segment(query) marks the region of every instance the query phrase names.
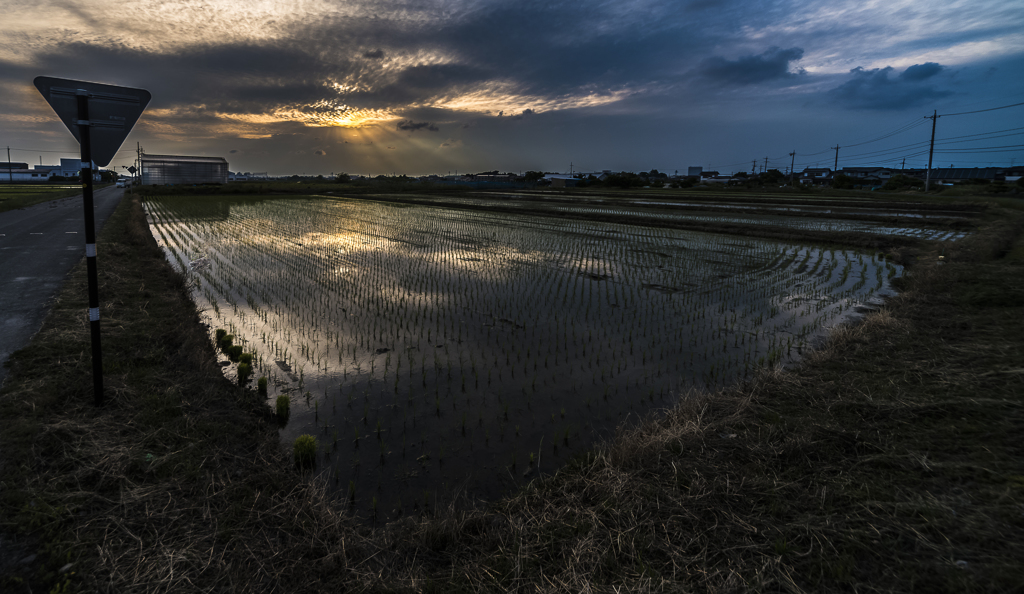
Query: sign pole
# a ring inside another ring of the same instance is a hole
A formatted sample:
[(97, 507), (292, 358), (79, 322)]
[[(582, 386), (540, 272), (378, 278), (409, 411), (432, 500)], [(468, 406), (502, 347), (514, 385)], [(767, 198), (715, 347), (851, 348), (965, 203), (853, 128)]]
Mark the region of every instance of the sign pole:
[(147, 90), (43, 76), (39, 76), (32, 81), (46, 101), (80, 144), (88, 287), (88, 316), (90, 324), (94, 393), (95, 404), (102, 407), (104, 400), (96, 246), (93, 173), (98, 167), (108, 165), (152, 98)]
[(76, 93), (78, 119), (77, 123), (80, 134), (81, 160), (81, 175), (83, 183), (83, 202), (84, 210), (86, 259), (87, 263), (89, 316), (91, 336), (94, 399), (96, 406), (103, 406), (104, 400), (98, 285), (93, 191), (94, 187), (91, 142), (91, 124), (89, 120), (89, 91), (79, 89)]

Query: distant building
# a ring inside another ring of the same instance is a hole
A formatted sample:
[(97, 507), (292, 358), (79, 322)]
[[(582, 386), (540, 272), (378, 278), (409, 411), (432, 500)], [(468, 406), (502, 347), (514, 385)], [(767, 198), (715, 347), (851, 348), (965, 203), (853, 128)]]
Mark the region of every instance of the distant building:
[(60, 165), (55, 174), (62, 177), (79, 177), (81, 173), (81, 159), (65, 158), (60, 158)]
[(571, 175), (565, 174), (549, 174), (541, 179), (551, 182), (551, 187), (563, 188), (568, 187), (576, 187), (579, 181), (580, 180)]
[(930, 180), (934, 182), (957, 183), (962, 183), (967, 181), (976, 179), (981, 180), (994, 181), (1001, 178), (1005, 179), (1004, 168), (944, 168), (942, 169), (932, 169), (930, 173)]
[(177, 156), (169, 155), (143, 155), (141, 159), (142, 167), (142, 184), (149, 185), (193, 184), (212, 183), (227, 183), (229, 173), (227, 160), (221, 157)]
[(60, 175), (61, 169), (61, 165), (36, 165), (33, 170), (40, 172), (45, 172), (54, 176)]
[(5, 168), (0, 168), (0, 183), (12, 183), (41, 182), (46, 181), (50, 176), (50, 172), (43, 170), (38, 170), (26, 168)]
[(883, 167), (843, 167), (841, 173), (859, 182), (874, 183), (885, 181), (894, 175), (892, 169)]
[(806, 168), (800, 173), (799, 180), (800, 182), (806, 184), (823, 184), (829, 182), (832, 177), (832, 172), (830, 168)]
[[(4, 162), (0, 164), (0, 183), (19, 183), (44, 182), (55, 176), (63, 176), (76, 178), (80, 177), (80, 169), (74, 169), (70, 168), (65, 171), (60, 165), (38, 165), (30, 168), (26, 163)], [(100, 181), (101, 177), (97, 170), (94, 174), (94, 181)], [(74, 163), (67, 163), (68, 167), (81, 162), (77, 160), (70, 160)]]
[(698, 178), (702, 176), (703, 168), (700, 166), (689, 166), (687, 172), (687, 176), (690, 177), (698, 177)]

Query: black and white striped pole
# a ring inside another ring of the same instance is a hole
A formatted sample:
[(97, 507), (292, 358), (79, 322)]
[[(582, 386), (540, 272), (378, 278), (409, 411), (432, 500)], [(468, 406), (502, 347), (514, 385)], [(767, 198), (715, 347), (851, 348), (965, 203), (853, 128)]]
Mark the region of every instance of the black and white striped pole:
[(108, 165), (151, 99), (150, 93), (146, 90), (49, 77), (37, 77), (33, 83), (80, 144), (85, 234), (85, 250), (88, 280), (88, 317), (90, 325), (92, 366), (95, 405), (99, 406), (104, 403), (103, 374), (101, 343), (94, 201), (94, 173), (99, 167)]
[(80, 136), (81, 158), (81, 176), (83, 184), (83, 197), (85, 232), (85, 246), (88, 282), (88, 317), (90, 325), (94, 399), (96, 405), (101, 406), (104, 402), (102, 357), (100, 323), (98, 281), (96, 257), (96, 239), (94, 213), (94, 200), (93, 195), (94, 187), (91, 142), (91, 125), (89, 119), (89, 91), (80, 89), (76, 91), (78, 124)]

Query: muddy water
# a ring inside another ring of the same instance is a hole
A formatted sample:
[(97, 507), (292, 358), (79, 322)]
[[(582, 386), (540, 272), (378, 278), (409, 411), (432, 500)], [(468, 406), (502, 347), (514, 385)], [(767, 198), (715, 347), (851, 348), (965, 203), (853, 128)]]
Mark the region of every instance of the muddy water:
[(225, 328), (258, 359), (257, 373), (270, 379), (269, 405), (282, 393), (291, 399), (291, 416), (280, 432), (285, 445), (304, 433), (319, 438), (318, 470), (343, 499), (354, 491), (353, 509), (369, 518), (376, 502), (378, 520), (421, 511), (460, 492), (473, 499), (491, 499), (540, 474), (549, 474), (625, 422), (671, 405), (690, 388), (730, 384), (750, 374), (757, 366), (792, 361), (831, 326), (890, 292), (889, 279), (901, 270), (869, 254), (811, 246), (623, 224), (595, 223), (349, 200), (296, 199), (216, 201), (168, 197), (148, 202), (152, 228), (172, 262), (183, 269), (203, 257), (207, 264), (190, 273), (196, 283), (195, 298), (213, 328)]

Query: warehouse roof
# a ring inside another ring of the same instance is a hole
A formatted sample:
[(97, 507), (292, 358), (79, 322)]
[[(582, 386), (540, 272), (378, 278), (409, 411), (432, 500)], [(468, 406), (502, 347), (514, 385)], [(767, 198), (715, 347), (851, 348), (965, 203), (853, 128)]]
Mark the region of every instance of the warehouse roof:
[(142, 161), (166, 161), (181, 162), (204, 163), (222, 163), (227, 164), (227, 160), (222, 157), (183, 156), (175, 155), (159, 155), (147, 154), (142, 156)]

